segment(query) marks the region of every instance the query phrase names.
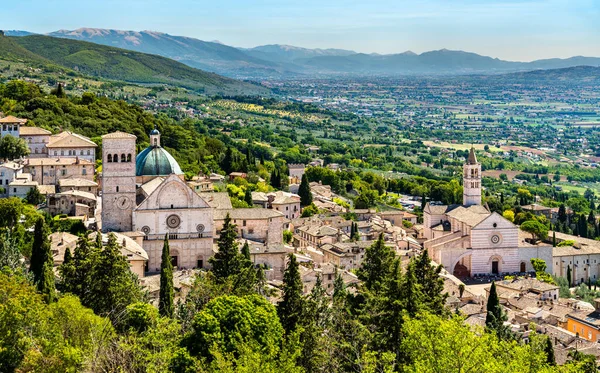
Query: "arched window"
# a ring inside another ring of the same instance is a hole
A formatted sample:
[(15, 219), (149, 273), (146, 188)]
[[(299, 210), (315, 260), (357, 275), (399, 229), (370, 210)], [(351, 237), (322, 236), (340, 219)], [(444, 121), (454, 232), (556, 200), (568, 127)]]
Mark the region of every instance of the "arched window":
[(87, 155), (90, 155), (91, 154), (89, 148), (87, 151)]
[(113, 162), (117, 162), (119, 161), (118, 158), (118, 154), (114, 154), (113, 157)]
[(127, 162), (131, 162), (132, 158), (131, 153), (127, 154)]
[(154, 146), (157, 146), (158, 144), (158, 139), (156, 138), (154, 138)]
[(126, 162), (126, 156), (125, 154), (121, 154), (121, 161), (122, 163)]
[(82, 150), (80, 150), (80, 155), (84, 155), (84, 151)]
[(107, 159), (107, 163), (112, 163), (112, 155), (110, 154), (108, 154)]

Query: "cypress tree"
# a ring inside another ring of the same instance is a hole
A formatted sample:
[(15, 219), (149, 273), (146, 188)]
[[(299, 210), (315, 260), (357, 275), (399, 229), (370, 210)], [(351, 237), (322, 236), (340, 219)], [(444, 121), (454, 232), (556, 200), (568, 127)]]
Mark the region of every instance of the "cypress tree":
[(233, 170), (233, 151), (231, 147), (227, 147), (224, 158), (223, 159), (221, 163), (221, 167), (226, 174), (230, 174)]
[(546, 356), (546, 363), (550, 366), (554, 366), (556, 365), (554, 349), (551, 341), (550, 337), (547, 337), (544, 349)]
[(569, 264), (567, 267), (567, 278), (568, 286), (570, 287), (572, 284), (572, 277), (571, 268)]
[(589, 214), (587, 219), (588, 223), (592, 224), (595, 223), (596, 219), (595, 217), (594, 210), (592, 209)]
[(168, 236), (166, 233), (164, 240), (161, 261), (160, 283), (159, 304), (159, 312), (161, 316), (172, 318), (174, 311), (174, 305), (173, 300), (174, 296), (173, 281), (173, 266), (171, 260)]
[(251, 265), (250, 247), (249, 249), (249, 246), (248, 241), (246, 240), (242, 248), (241, 253), (245, 261), (250, 262)]
[(504, 326), (504, 322), (507, 318), (502, 309), (500, 304), (496, 288), (495, 282), (492, 282), (487, 303), (486, 309), (487, 313), (486, 318), (486, 329), (491, 332), (493, 332), (500, 338), (504, 339), (508, 339), (510, 332), (507, 327)]
[(346, 298), (347, 293), (346, 290), (345, 284), (341, 275), (338, 271), (337, 266), (335, 269), (334, 277), (334, 281), (333, 300), (334, 304), (339, 304), (343, 302)]
[(565, 223), (567, 219), (566, 209), (564, 204), (561, 204), (558, 211), (558, 218), (560, 222)]
[(253, 207), (253, 201), (251, 191), (248, 187), (245, 192), (244, 199), (244, 200), (249, 207)]
[(587, 238), (588, 236), (588, 228), (586, 218), (584, 214), (582, 212), (579, 217), (579, 235), (582, 237)]
[(55, 287), (53, 269), (53, 261), (50, 242), (48, 239), (48, 231), (46, 227), (44, 219), (41, 217), (36, 220), (34, 231), (34, 238), (32, 246), (32, 252), (30, 260), (30, 270), (33, 275), (33, 280), (39, 292), (43, 294), (46, 302), (53, 302), (55, 295)]
[(76, 268), (75, 267), (74, 259), (69, 248), (67, 248), (63, 258), (63, 262), (59, 268), (59, 273), (62, 279), (62, 291), (66, 293), (74, 293), (73, 289), (71, 289), (71, 285), (73, 284), (73, 280)]
[(229, 214), (227, 214), (218, 240), (218, 252), (208, 260), (212, 265), (212, 271), (217, 279), (218, 281), (223, 281), (228, 277), (239, 272), (240, 266), (240, 261), (238, 245), (236, 241), (237, 237), (236, 225), (232, 224)]
[(552, 241), (553, 239), (552, 243), (553, 241), (553, 247), (556, 247), (556, 232), (554, 229), (553, 233), (553, 237)]
[(275, 167), (271, 174), (270, 179), (270, 183), (272, 187), (276, 189), (280, 189), (281, 187), (281, 178), (278, 170), (277, 167)]
[(277, 306), (277, 310), (281, 323), (287, 334), (293, 332), (300, 320), (303, 310), (302, 285), (298, 263), (294, 254), (289, 254), (287, 266), (284, 272), (283, 279), (283, 295), (282, 299)]
[(301, 183), (298, 190), (298, 193), (300, 197), (300, 201), (302, 206), (309, 206), (313, 201), (312, 192), (311, 194), (310, 185), (306, 174), (302, 175)]

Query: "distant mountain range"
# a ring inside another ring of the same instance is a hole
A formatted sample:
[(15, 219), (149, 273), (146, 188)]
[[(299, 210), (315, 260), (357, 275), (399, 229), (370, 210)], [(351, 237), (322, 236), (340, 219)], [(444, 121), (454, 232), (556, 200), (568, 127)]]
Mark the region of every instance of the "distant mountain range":
[[(600, 66), (600, 58), (579, 56), (565, 59), (548, 59), (529, 62), (513, 62), (462, 51), (454, 51), (445, 49), (417, 54), (410, 52), (386, 55), (357, 53), (349, 50), (335, 49), (310, 49), (284, 45), (268, 45), (251, 48), (237, 48), (220, 43), (150, 31), (127, 31), (87, 28), (74, 30), (61, 30), (47, 34), (56, 37), (80, 40), (147, 53), (163, 56), (183, 63), (189, 66), (228, 76), (242, 78), (299, 77), (370, 75), (375, 76), (420, 75), (494, 74), (541, 69), (556, 69), (583, 65), (592, 66)], [(17, 35), (26, 31), (12, 31), (7, 34)]]
[(190, 89), (199, 92), (211, 94), (244, 95), (269, 94), (269, 90), (261, 86), (240, 81), (197, 69), (164, 57), (121, 49), (88, 42), (58, 38), (42, 35), (30, 35), (21, 37), (0, 36), (0, 58), (5, 60), (21, 62), (31, 66), (43, 67), (55, 69), (57, 67), (68, 72), (76, 71), (82, 74), (114, 80), (151, 85), (166, 84)]

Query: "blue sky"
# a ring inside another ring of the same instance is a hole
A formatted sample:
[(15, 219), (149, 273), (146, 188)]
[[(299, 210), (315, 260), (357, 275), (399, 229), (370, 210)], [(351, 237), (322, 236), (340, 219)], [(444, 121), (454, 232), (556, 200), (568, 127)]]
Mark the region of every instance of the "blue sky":
[(109, 28), (127, 30), (150, 30), (194, 37), (204, 40), (218, 40), (229, 45), (245, 47), (267, 44), (287, 44), (312, 48), (341, 48), (370, 53), (395, 53), (411, 50), (418, 53), (443, 48), (465, 50), (504, 59), (527, 61), (540, 58), (567, 57), (575, 55), (600, 56), (600, 0), (421, 0), (417, 1), (389, 0), (356, 1), (352, 0), (304, 0), (298, 1), (276, 0), (251, 1), (237, 0), (202, 1), (198, 0), (20, 0), (2, 2), (3, 23), (0, 28), (25, 30), (42, 33), (63, 29), (74, 29), (82, 27)]

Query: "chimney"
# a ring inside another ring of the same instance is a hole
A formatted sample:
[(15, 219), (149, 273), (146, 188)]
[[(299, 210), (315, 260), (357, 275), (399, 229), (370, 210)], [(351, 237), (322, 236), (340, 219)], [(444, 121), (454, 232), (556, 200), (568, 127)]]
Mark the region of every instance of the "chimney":
[(127, 239), (123, 238), (122, 243), (122, 247), (125, 248), (126, 246), (126, 240)]

